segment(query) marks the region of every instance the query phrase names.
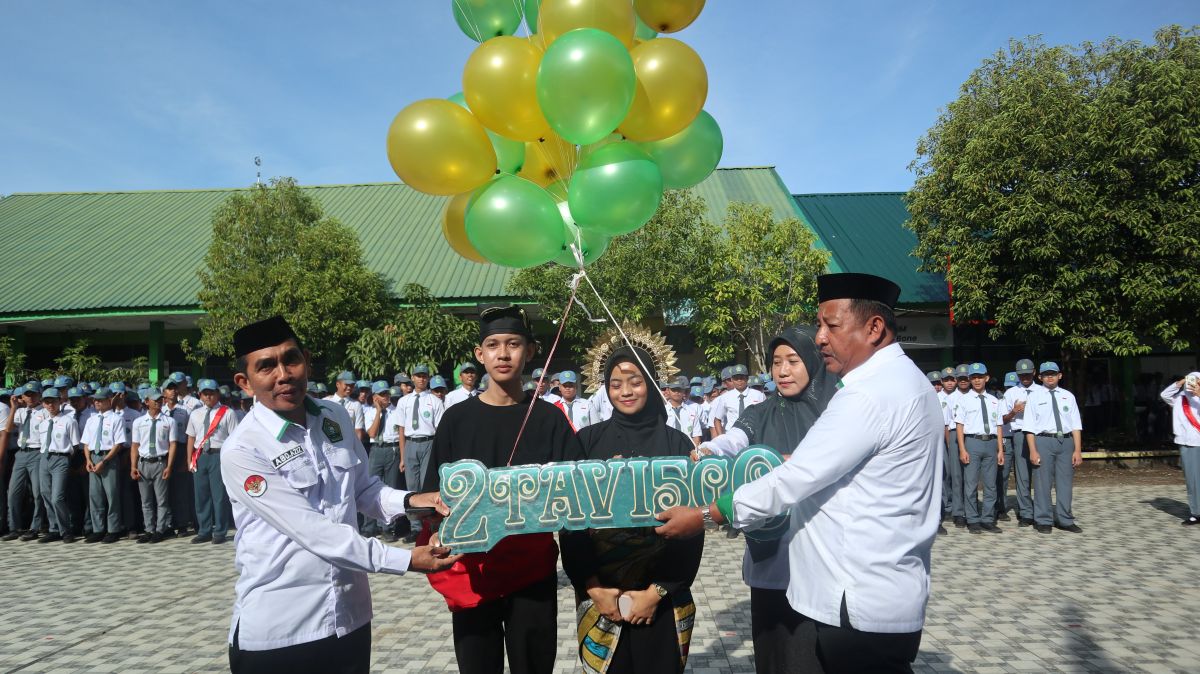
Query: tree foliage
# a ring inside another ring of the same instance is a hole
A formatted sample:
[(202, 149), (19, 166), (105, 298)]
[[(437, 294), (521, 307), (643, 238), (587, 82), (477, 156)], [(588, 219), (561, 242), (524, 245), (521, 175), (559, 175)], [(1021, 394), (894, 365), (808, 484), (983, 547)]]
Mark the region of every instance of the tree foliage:
[(405, 370), (418, 363), (436, 364), (464, 358), (474, 346), (477, 334), (476, 323), (443, 312), (429, 290), (417, 284), (409, 284), (404, 287), (401, 307), (380, 326), (366, 329), (350, 344), (347, 355), (352, 368), (364, 377), (373, 378), (389, 373)]
[(985, 60), (919, 143), (913, 167), (918, 180), (907, 198), (924, 270), (945, 273), (954, 290), (955, 311), (961, 317), (994, 319), (993, 337), (1009, 335), (1034, 345), (1058, 342), (1066, 353), (1085, 357), (1090, 353), (1143, 354), (1160, 344), (1177, 351), (1193, 347), (1200, 324), (1200, 186), (1200, 36), (1175, 26), (1158, 31), (1153, 45), (1115, 39), (1073, 47), (1047, 47), (1037, 38), (1011, 42), (1008, 49)]
[(106, 375), (107, 371), (102, 366), (102, 361), (100, 357), (88, 352), (89, 342), (84, 339), (78, 339), (74, 345), (63, 349), (62, 354), (55, 361), (58, 366), (58, 373), (70, 376), (77, 382), (98, 380)]
[(232, 194), (214, 213), (212, 241), (198, 275), (203, 285), (198, 298), (206, 313), (200, 320), (201, 338), (190, 356), (202, 362), (208, 356), (232, 356), (232, 334), (239, 326), (277, 314), (285, 316), (313, 355), (337, 363), (345, 357), (345, 347), (366, 329), (379, 325), (391, 308), (384, 277), (367, 269), (357, 233), (324, 214), (318, 202), (298, 188), (291, 178), (282, 178)]
[(759, 204), (730, 203), (724, 223), (724, 236), (717, 236), (711, 262), (702, 278), (703, 282), (693, 295), (695, 309), (691, 325), (709, 361), (713, 363), (732, 360), (736, 348), (748, 353), (759, 371), (767, 371), (769, 359), (767, 348), (771, 339), (787, 326), (814, 319), (816, 304), (816, 276), (825, 269), (829, 258), (827, 251), (817, 248), (815, 234), (797, 218), (776, 220), (770, 208)]

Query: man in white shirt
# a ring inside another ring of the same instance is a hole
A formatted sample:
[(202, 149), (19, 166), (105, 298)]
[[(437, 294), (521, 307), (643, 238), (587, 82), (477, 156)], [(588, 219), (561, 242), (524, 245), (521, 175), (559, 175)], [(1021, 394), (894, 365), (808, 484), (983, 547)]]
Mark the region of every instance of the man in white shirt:
[[(1081, 421), (1079, 408), (1073, 394), (1058, 386), (1061, 379), (1061, 370), (1055, 362), (1047, 361), (1038, 366), (1042, 389), (1030, 393), (1023, 428), (1029, 448), (1030, 461), (1033, 467), (1035, 529), (1042, 533), (1051, 533), (1051, 526), (1074, 533), (1081, 533), (1082, 529), (1075, 523), (1072, 508), (1073, 471), (1082, 463)], [(1051, 487), (1056, 495), (1053, 511), (1051, 505)]]
[(459, 378), (461, 385), (453, 391), (447, 394), (444, 404), (447, 409), (460, 402), (479, 394), (476, 386), (478, 382), (478, 370), (476, 365), (471, 362), (464, 362), (459, 367)]
[[(40, 384), (32, 381), (14, 391), (5, 429), (7, 438), (16, 438), (16, 446), (8, 492), (9, 532), (3, 540), (14, 540), (19, 537), (23, 541), (37, 540), (40, 531), (48, 526), (47, 516), (41, 494), (41, 441), (33, 431), (40, 426), (46, 413), (41, 403)], [(26, 520), (26, 503), (32, 493), (33, 505), (32, 521), (28, 530), (21, 529)]]
[(221, 447), (237, 426), (238, 418), (230, 407), (221, 403), (217, 381), (210, 379), (201, 379), (196, 383), (202, 405), (190, 413), (186, 429), (188, 466), (190, 472), (194, 474), (195, 509), (197, 517), (197, 534), (190, 542), (197, 544), (209, 542), (220, 545), (226, 541), (229, 525), (226, 519), (226, 513), (229, 507), (229, 500), (221, 478)]
[(359, 437), (360, 442), (365, 445), (369, 441), (367, 437), (363, 407), (355, 397), (356, 378), (351, 371), (342, 371), (337, 377), (335, 383), (336, 394), (327, 396), (325, 400), (338, 404), (346, 410), (352, 421), (354, 431)]
[(553, 404), (562, 409), (573, 428), (577, 431), (591, 424), (589, 402), (587, 398), (579, 396), (578, 373), (567, 369), (558, 375), (561, 398)]
[(748, 388), (749, 379), (747, 367), (741, 363), (727, 368), (731, 387), (719, 396), (711, 407), (709, 423), (714, 439), (733, 426), (746, 407), (765, 401), (765, 395), (760, 391)]
[(1034, 507), (1031, 488), (1032, 480), (1032, 465), (1030, 461), (1029, 448), (1024, 430), (1028, 400), (1031, 394), (1043, 388), (1034, 381), (1035, 366), (1031, 359), (1020, 359), (1016, 364), (1015, 370), (1019, 384), (1005, 391), (1004, 400), (1006, 409), (1004, 420), (1011, 427), (1013, 450), (1013, 469), (1016, 474), (1016, 489), (1018, 524), (1022, 527), (1034, 525)]
[(588, 409), (589, 424), (595, 424), (607, 420), (611, 417), (613, 409), (610, 399), (608, 397), (606, 387), (601, 382), (594, 394), (588, 400)]
[(60, 392), (53, 387), (42, 392), (45, 413), (40, 424), (33, 432), (41, 439), (41, 492), (49, 523), (49, 535), (39, 539), (39, 544), (61, 540), (66, 543), (74, 542), (73, 525), (67, 494), (70, 458), (80, 441), (80, 433), (73, 414), (63, 413)]
[[(955, 412), (956, 438), (960, 462), (963, 466), (965, 507), (969, 533), (976, 534), (983, 532), (998, 533), (1002, 531), (994, 523), (997, 466), (1004, 463), (1001, 407), (999, 400), (985, 390), (989, 378), (986, 366), (979, 362), (970, 364), (968, 372), (971, 390), (959, 398), (959, 404)], [(978, 498), (978, 491), (981, 484), (983, 488), (982, 508)]]
[(89, 505), (92, 533), (85, 539), (86, 543), (99, 543), (109, 544), (117, 542), (123, 529), (123, 496), (120, 491), (121, 453), (130, 445), (123, 417), (112, 409), (112, 395), (109, 389), (101, 387), (92, 394), (96, 412), (90, 416), (82, 430), (86, 470), (89, 475)]
[(666, 407), (667, 417), (666, 425), (682, 432), (690, 438), (694, 446), (699, 446), (702, 434), (699, 407), (687, 400), (687, 392), (690, 386), (686, 376), (679, 375), (669, 381), (666, 393), (667, 403)]
[(278, 316), (240, 328), (233, 336), (238, 387), (253, 392), (257, 403), (222, 446), (222, 477), (231, 499), (237, 529), (235, 559), (238, 575), (229, 639), (229, 657), (232, 674), (267, 672), (369, 672), (370, 663), (370, 622), (373, 616), (367, 572), (439, 571), (459, 560), (441, 548), (419, 547), (410, 551), (361, 536), (356, 529), (359, 509), (368, 517), (396, 518), (408, 507), (438, 508), (437, 494), (418, 495), (389, 488), (367, 473), (367, 457), (345, 407), (330, 401), (314, 401), (305, 394), (310, 359), (287, 322)]
[[(194, 478), (192, 471), (188, 469), (190, 453), (182, 456), (171, 473), (170, 484), (171, 512), (172, 526), (177, 529), (179, 535), (183, 535), (191, 528), (199, 529), (195, 508), (196, 500)], [(186, 393), (188, 389), (187, 377), (181, 372), (174, 372), (164, 383), (162, 389), (162, 413), (174, 420), (180, 444), (178, 448), (180, 454), (184, 454), (187, 427), (189, 423), (190, 414), (196, 409), (185, 406), (182, 402), (184, 394), (196, 401), (195, 398)]]
[[(428, 387), (430, 380), (430, 372), (428, 366), (421, 364), (412, 368), (411, 377), (415, 387), (413, 393), (401, 398), (394, 413), (394, 424), (398, 429), (399, 459), (402, 463), (407, 487), (410, 492), (420, 491), (429, 467), (434, 435), (444, 410), (444, 403), (432, 394)], [(410, 530), (404, 537), (405, 542), (414, 543), (420, 530), (419, 516), (410, 516)]]
[(816, 340), (830, 372), (841, 377), (842, 387), (785, 464), (705, 508), (671, 508), (657, 517), (666, 523), (657, 531), (668, 538), (702, 532), (705, 517), (750, 532), (784, 512), (797, 519), (789, 550), (790, 578), (787, 595), (790, 605), (816, 628), (816, 649), (827, 672), (909, 671), (918, 650), (929, 593), (931, 547), (937, 534), (942, 466), (940, 406), (925, 377), (897, 343), (893, 307), (901, 289), (888, 280), (865, 274), (832, 274), (818, 277), (818, 331)]
[(965, 515), (965, 498), (963, 482), (963, 465), (960, 460), (957, 442), (955, 417), (959, 399), (970, 387), (968, 374), (969, 364), (960, 364), (952, 368), (950, 374), (951, 379), (948, 383), (943, 407), (946, 431), (946, 449), (945, 470), (949, 475), (952, 492), (950, 499), (954, 526), (960, 528), (967, 528), (967, 521)]
[(131, 439), (131, 457), (135, 462), (131, 469), (131, 477), (138, 485), (141, 500), (145, 532), (137, 538), (137, 543), (157, 543), (174, 534), (172, 530), (173, 525), (169, 481), (175, 465), (175, 458), (180, 435), (174, 420), (162, 412), (162, 393), (157, 387), (145, 390), (143, 397), (146, 413), (138, 418), (133, 425)]
[[(391, 390), (386, 381), (380, 380), (372, 384), (372, 405), (364, 411), (368, 435), (371, 441), (370, 450), (368, 454), (368, 474), (379, 479), (387, 486), (394, 489), (399, 487), (401, 468), (399, 454), (398, 429), (393, 425), (394, 419), (392, 415), (396, 408), (391, 401)], [(378, 535), (382, 532), (384, 542), (394, 542), (397, 538), (394, 528), (390, 527), (388, 522), (381, 518), (365, 518), (361, 534), (370, 537)]]
[(1181, 523), (1186, 526), (1200, 524), (1200, 372), (1192, 372), (1183, 379), (1173, 383), (1160, 393), (1161, 399), (1172, 408), (1172, 416), (1174, 439), (1179, 448), (1186, 486), (1190, 513)]

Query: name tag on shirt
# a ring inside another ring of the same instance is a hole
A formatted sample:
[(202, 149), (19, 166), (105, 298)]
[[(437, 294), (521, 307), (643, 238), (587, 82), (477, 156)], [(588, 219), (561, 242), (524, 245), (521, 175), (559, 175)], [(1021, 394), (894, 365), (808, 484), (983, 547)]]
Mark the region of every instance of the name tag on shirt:
[(298, 444), (287, 449), (272, 460), (272, 466), (277, 470), (284, 465), (304, 455), (304, 448)]

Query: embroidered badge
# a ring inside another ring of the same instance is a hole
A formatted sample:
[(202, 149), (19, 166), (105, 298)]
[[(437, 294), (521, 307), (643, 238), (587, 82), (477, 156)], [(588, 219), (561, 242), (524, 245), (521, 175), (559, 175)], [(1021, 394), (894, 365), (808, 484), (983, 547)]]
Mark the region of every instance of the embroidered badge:
[(277, 456), (272, 461), (272, 466), (276, 469), (298, 458), (304, 454), (304, 449), (298, 445), (289, 449)]
[(431, 413), (427, 410), (423, 412), (422, 411), (422, 416), (427, 419), (431, 418)]
[(342, 441), (343, 437), (339, 425), (330, 419), (327, 418), (323, 420), (322, 429), (324, 433), (330, 441), (335, 443)]
[(260, 497), (267, 491), (267, 484), (264, 477), (257, 475), (251, 475), (244, 481), (244, 488), (247, 494), (253, 497)]

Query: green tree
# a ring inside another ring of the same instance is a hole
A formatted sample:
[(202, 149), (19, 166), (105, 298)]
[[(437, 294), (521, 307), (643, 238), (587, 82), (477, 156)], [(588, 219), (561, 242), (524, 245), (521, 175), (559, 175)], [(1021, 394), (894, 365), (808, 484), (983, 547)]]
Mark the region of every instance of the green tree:
[(105, 371), (100, 357), (94, 354), (88, 353), (89, 342), (84, 339), (79, 339), (70, 347), (64, 348), (60, 357), (55, 359), (59, 373), (70, 376), (78, 382), (95, 380), (104, 375)]
[(1174, 25), (1158, 32), (1152, 45), (1116, 39), (1073, 47), (1048, 47), (1036, 38), (1015, 42), (982, 63), (917, 146), (916, 183), (908, 196), (911, 228), (918, 236), (917, 254), (927, 271), (944, 272), (951, 283), (957, 317), (994, 319), (993, 338), (1008, 335), (1035, 346), (1059, 344), (1068, 359), (1102, 353), (1136, 356), (1160, 344), (1177, 351), (1194, 347), (1200, 324), (1200, 192), (1200, 36)]
[(232, 333), (241, 325), (277, 314), (285, 316), (314, 356), (341, 363), (347, 344), (369, 328), (379, 325), (392, 307), (383, 277), (367, 268), (357, 234), (336, 220), (325, 216), (318, 202), (299, 188), (291, 178), (282, 178), (232, 194), (214, 213), (212, 241), (198, 274), (202, 285), (198, 300), (206, 313), (200, 320), (201, 338), (189, 355), (201, 363), (207, 356), (232, 357)]
[(143, 356), (138, 356), (133, 359), (128, 367), (117, 367), (106, 371), (99, 381), (102, 383), (109, 383), (119, 381), (134, 384), (141, 381), (148, 381), (149, 361), (147, 357)]
[(350, 345), (347, 354), (349, 363), (361, 376), (372, 378), (407, 369), (418, 363), (436, 364), (462, 358), (471, 352), (477, 336), (477, 326), (472, 322), (443, 312), (429, 290), (417, 284), (408, 284), (404, 287), (400, 308), (379, 327), (365, 329)]
[(3, 362), (3, 373), (6, 381), (16, 385), (22, 384), (29, 379), (29, 373), (25, 368), (26, 354), (17, 351), (12, 337), (6, 336), (0, 336), (0, 358)]
[[(702, 198), (689, 191), (667, 191), (654, 218), (637, 231), (614, 239), (605, 254), (587, 268), (587, 274), (618, 320), (642, 321), (650, 317), (686, 312), (696, 275), (703, 272), (710, 262), (718, 231), (703, 219), (705, 208)], [(551, 263), (521, 270), (508, 283), (508, 291), (516, 296), (527, 297), (543, 307), (547, 319), (558, 321), (572, 292), (569, 284), (576, 270)], [(594, 294), (584, 281), (579, 288), (578, 297), (587, 309), (574, 307), (563, 330), (576, 357), (580, 357), (597, 336), (611, 326)], [(596, 321), (589, 321), (588, 311)]]

